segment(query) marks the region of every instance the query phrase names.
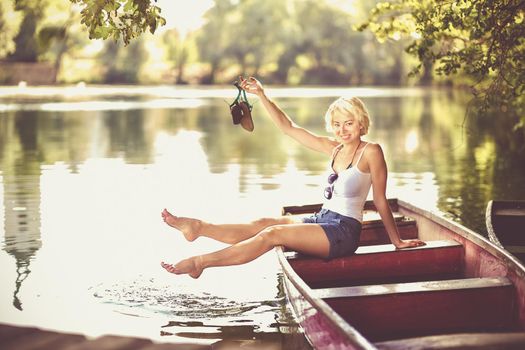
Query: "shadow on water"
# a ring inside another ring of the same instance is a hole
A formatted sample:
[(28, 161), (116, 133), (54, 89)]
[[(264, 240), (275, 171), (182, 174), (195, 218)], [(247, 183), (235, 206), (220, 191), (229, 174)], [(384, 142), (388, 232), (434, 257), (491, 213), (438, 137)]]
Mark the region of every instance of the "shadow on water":
[[(220, 339), (211, 344), (209, 348), (216, 349), (245, 349), (248, 347), (251, 349), (298, 349), (311, 349), (311, 347), (302, 334), (296, 331), (292, 332), (282, 326), (277, 330), (273, 332), (267, 331), (263, 332), (259, 332), (257, 328), (251, 325), (223, 326), (202, 323), (202, 322), (171, 322), (162, 327), (168, 330), (161, 330), (162, 335), (167, 336), (171, 336), (175, 335), (181, 337), (198, 340), (207, 339), (212, 340)], [(170, 332), (170, 327), (182, 328), (186, 327), (192, 330), (184, 331), (178, 331)]]

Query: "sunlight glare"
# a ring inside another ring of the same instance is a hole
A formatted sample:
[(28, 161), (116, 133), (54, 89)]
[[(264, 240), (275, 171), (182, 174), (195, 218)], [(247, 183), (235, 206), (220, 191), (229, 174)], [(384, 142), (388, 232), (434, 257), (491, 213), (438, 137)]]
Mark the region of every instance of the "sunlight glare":
[[(435, 173), (430, 172), (412, 173), (414, 172), (398, 173), (392, 172), (388, 178), (387, 193), (387, 198), (397, 198), (408, 201), (418, 206), (430, 211), (434, 211), (438, 210), (437, 205), (439, 197), (438, 187), (436, 183)], [(373, 198), (371, 195), (369, 199)]]
[[(172, 99), (156, 99), (148, 101), (93, 101), (71, 102), (41, 103), (30, 103), (20, 104), (0, 105), (0, 111), (9, 110), (40, 111), (57, 111), (61, 112), (72, 111), (113, 111), (120, 110), (120, 111), (136, 109), (185, 109), (198, 108), (204, 105), (204, 101), (200, 99), (182, 98), (174, 98)], [(87, 88), (81, 85), (74, 88), (80, 93)], [(72, 91), (73, 95), (76, 92)]]
[(421, 34), (417, 32), (413, 32), (410, 34), (412, 38), (417, 40), (421, 39)]
[(410, 154), (414, 152), (419, 146), (419, 137), (418, 133), (416, 129), (413, 129), (408, 132), (405, 139), (405, 148), (406, 152)]
[(354, 14), (357, 12), (356, 1), (357, 0), (329, 0), (328, 2), (340, 9), (350, 14)]
[(166, 20), (166, 25), (159, 28), (159, 31), (168, 30), (174, 28), (178, 30), (182, 37), (185, 37), (188, 33), (201, 27), (204, 23), (204, 19), (203, 17), (204, 13), (214, 5), (214, 1), (210, 0), (203, 0), (192, 2), (190, 6), (186, 1), (180, 0), (157, 0), (157, 5), (162, 9), (161, 14)]
[(397, 31), (394, 34), (393, 32), (392, 38), (393, 40), (398, 41), (401, 39), (401, 33)]

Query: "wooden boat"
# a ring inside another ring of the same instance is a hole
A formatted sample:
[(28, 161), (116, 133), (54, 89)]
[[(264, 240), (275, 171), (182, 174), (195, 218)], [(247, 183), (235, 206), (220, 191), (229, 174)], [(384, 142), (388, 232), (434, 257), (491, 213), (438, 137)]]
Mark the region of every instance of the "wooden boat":
[[(288, 298), (307, 337), (314, 349), (525, 349), (525, 267), (514, 257), (482, 236), (454, 222), (400, 200), (389, 200), (402, 238), (407, 239), (418, 237), (427, 242), (426, 246), (400, 250), (391, 245), (380, 219), (372, 203), (366, 202), (361, 243), (355, 255), (329, 260), (320, 259), (277, 247), (276, 251), (282, 268)], [(321, 205), (283, 207), (283, 214), (300, 215), (317, 211)]]
[(490, 241), (503, 248), (518, 258), (520, 261), (525, 262), (525, 201), (497, 200), (492, 200), (488, 202), (486, 212), (486, 227)]

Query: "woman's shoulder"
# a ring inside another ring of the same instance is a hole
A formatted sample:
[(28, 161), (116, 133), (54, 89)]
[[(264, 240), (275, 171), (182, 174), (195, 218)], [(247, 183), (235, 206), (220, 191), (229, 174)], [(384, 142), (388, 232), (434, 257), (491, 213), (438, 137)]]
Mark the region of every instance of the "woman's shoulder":
[(381, 146), (379, 143), (371, 142), (367, 142), (363, 151), (363, 157), (364, 157), (369, 160), (379, 159), (383, 159), (384, 157), (383, 151)]
[(374, 153), (381, 152), (382, 154), (382, 149), (379, 143), (378, 143), (367, 141), (365, 147), (364, 151), (367, 153)]

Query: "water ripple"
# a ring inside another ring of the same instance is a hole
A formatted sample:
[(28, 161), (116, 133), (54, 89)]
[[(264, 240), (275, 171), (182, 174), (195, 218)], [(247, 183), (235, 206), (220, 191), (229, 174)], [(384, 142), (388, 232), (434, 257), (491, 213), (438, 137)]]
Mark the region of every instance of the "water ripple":
[(279, 299), (260, 301), (237, 301), (203, 292), (199, 293), (190, 292), (186, 286), (162, 285), (153, 278), (148, 280), (139, 279), (128, 282), (121, 282), (111, 285), (101, 284), (90, 289), (94, 297), (100, 299), (101, 303), (127, 308), (135, 316), (147, 317), (151, 314), (163, 314), (170, 317), (179, 317), (187, 319), (233, 318), (242, 317), (252, 314), (272, 312), (281, 307), (284, 300)]

